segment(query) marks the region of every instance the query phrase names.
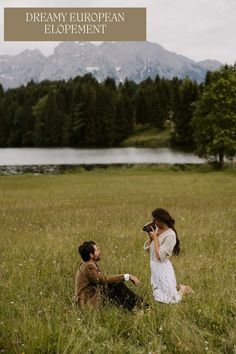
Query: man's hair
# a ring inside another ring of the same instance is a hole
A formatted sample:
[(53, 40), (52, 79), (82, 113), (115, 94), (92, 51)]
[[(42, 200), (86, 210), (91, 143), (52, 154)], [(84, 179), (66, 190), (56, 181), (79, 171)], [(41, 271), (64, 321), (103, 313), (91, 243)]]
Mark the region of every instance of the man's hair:
[(84, 262), (89, 261), (91, 252), (93, 255), (95, 250), (94, 247), (97, 244), (93, 241), (86, 241), (81, 245), (79, 246), (78, 250), (80, 255)]

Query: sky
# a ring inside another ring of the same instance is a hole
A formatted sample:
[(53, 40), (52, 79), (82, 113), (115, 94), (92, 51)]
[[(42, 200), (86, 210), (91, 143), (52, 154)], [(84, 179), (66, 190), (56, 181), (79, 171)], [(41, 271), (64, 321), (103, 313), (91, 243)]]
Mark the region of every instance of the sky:
[(58, 42), (4, 42), (3, 31), (3, 11), (4, 7), (143, 7), (147, 8), (147, 40), (162, 45), (165, 49), (187, 57), (196, 61), (211, 59), (218, 60), (223, 63), (233, 64), (236, 60), (236, 0), (132, 0), (64, 0), (1, 0), (0, 5), (0, 55), (7, 54), (15, 55), (27, 48), (32, 49), (39, 48), (45, 56), (52, 54), (54, 49)]

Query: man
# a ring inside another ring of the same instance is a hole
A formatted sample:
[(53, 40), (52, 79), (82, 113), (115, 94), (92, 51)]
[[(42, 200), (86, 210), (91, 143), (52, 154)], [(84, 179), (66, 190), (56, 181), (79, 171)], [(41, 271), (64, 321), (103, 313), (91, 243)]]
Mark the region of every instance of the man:
[(100, 307), (106, 299), (114, 301), (118, 304), (129, 310), (131, 310), (137, 305), (143, 304), (145, 308), (148, 306), (143, 300), (131, 291), (124, 283), (124, 281), (131, 281), (134, 285), (138, 285), (140, 282), (138, 278), (131, 274), (125, 274), (109, 276), (103, 275), (96, 264), (100, 259), (101, 253), (99, 249), (94, 241), (87, 241), (78, 247), (79, 252), (83, 260), (76, 274), (75, 287), (75, 298), (77, 303), (83, 307), (86, 304), (90, 305), (94, 308)]

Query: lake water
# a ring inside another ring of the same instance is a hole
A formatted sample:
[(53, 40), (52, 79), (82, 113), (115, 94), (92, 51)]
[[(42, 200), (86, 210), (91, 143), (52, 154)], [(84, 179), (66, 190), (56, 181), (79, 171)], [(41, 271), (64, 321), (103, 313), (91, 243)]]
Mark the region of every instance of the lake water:
[(190, 153), (173, 150), (169, 148), (115, 148), (93, 149), (54, 148), (0, 148), (0, 166), (8, 166), (15, 165), (19, 166), (24, 165), (77, 165), (110, 164), (146, 164), (150, 163), (179, 164), (184, 164), (188, 163), (199, 164), (204, 163), (204, 159), (199, 158)]

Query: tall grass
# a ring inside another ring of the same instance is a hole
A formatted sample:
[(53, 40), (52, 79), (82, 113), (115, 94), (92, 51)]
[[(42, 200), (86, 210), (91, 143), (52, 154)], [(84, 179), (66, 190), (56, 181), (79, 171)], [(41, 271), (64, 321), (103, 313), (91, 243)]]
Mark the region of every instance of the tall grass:
[[(235, 260), (233, 252), (235, 245), (235, 194), (236, 186), (234, 173), (214, 172), (208, 173), (159, 171), (154, 168), (139, 168), (125, 169), (121, 168), (60, 175), (0, 176), (1, 274), (1, 292), (0, 349), (6, 353), (61, 353), (66, 354), (89, 353), (227, 353), (235, 353)], [(128, 272), (135, 274), (141, 279), (141, 285), (134, 290), (151, 304), (151, 310), (146, 312), (139, 311), (131, 313), (109, 305), (98, 311), (80, 311), (73, 305), (74, 277), (80, 261), (76, 248), (83, 240), (96, 240), (102, 251), (101, 268), (107, 273), (112, 274)], [(178, 282), (190, 284), (195, 289), (195, 294), (185, 298), (179, 305), (165, 305), (152, 301), (150, 282), (149, 257), (143, 251), (144, 234), (141, 229), (143, 224), (150, 220), (152, 210), (157, 207), (167, 208), (176, 219), (176, 225), (181, 242), (181, 255), (172, 258)]]

